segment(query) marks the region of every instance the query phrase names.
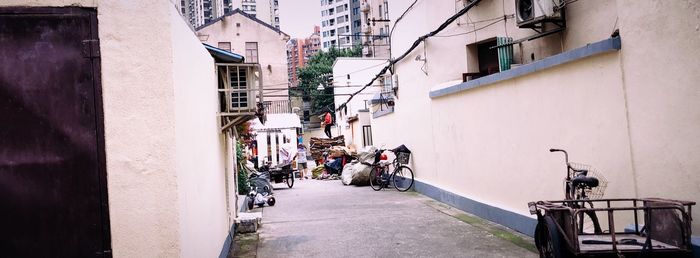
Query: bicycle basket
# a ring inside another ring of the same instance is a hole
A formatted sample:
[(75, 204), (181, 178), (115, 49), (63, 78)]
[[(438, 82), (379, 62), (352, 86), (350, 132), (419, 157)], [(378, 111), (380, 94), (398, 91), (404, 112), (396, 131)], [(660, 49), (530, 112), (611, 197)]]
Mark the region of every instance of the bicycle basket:
[(408, 164), (410, 160), (410, 153), (402, 152), (398, 152), (397, 154), (396, 152), (397, 160), (400, 164)]
[(576, 170), (586, 170), (588, 171), (586, 176), (593, 177), (597, 178), (599, 183), (597, 187), (587, 189), (583, 189), (586, 191), (586, 196), (590, 199), (600, 199), (602, 198), (607, 187), (608, 181), (603, 175), (601, 171), (589, 165), (579, 163), (569, 162), (570, 167)]

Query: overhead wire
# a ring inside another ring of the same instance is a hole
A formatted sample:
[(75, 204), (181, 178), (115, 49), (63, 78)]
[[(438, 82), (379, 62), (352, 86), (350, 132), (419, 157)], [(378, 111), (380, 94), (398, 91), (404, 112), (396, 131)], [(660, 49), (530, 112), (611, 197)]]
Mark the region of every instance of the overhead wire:
[(340, 110), (346, 106), (354, 97), (356, 95), (372, 85), (377, 79), (385, 74), (393, 65), (402, 60), (412, 52), (421, 43), (427, 39), (434, 36), (443, 30), (461, 16), (468, 12), (471, 8), (480, 2), (482, 0), (476, 0), (471, 2), (461, 10), (449, 18), (434, 30), (422, 36), (415, 40), (411, 46), (401, 55), (395, 59), (390, 60), (389, 64), (382, 69), (372, 80), (359, 90), (352, 94), (350, 96), (344, 103), (339, 106), (336, 110)]
[(501, 17), (496, 20), (488, 24), (470, 31), (453, 34), (445, 35), (439, 35), (433, 36), (439, 38), (447, 37), (451, 37), (468, 34), (473, 33), (480, 30), (484, 29), (502, 21), (506, 20), (505, 19), (504, 17)]
[(418, 1), (419, 0), (414, 0), (414, 2), (398, 17), (394, 23), (394, 25), (390, 31), (389, 36), (390, 39), (392, 35), (395, 28), (399, 21), (403, 19), (403, 18), (413, 7)]

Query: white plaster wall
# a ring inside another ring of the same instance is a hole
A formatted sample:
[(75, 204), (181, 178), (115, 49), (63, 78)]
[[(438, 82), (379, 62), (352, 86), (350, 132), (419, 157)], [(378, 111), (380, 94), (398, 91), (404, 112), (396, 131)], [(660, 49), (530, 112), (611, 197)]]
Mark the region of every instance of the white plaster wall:
[[(394, 113), (372, 120), (375, 145), (395, 146), (404, 143), (413, 151), (412, 162), (417, 179), (473, 199), (527, 216), (526, 202), (535, 200), (562, 198), (563, 157), (546, 151), (552, 146), (569, 150), (572, 160), (590, 164), (602, 170), (610, 182), (606, 197), (661, 197), (700, 201), (700, 182), (693, 173), (700, 168), (700, 132), (700, 93), (695, 85), (700, 81), (698, 57), (700, 9), (695, 1), (620, 1), (578, 1), (568, 7), (567, 32), (515, 45), (516, 62), (530, 63), (530, 53), (538, 59), (608, 38), (616, 26), (620, 28), (623, 45), (621, 51), (592, 57), (536, 73), (481, 88), (434, 99), (428, 97), (430, 88), (457, 79), (467, 70), (465, 45), (506, 34), (516, 39), (533, 34), (530, 30), (518, 29), (512, 20), (470, 33), (466, 33), (485, 24), (470, 25), (460, 18), (461, 24), (450, 25), (441, 35), (456, 36), (429, 39), (395, 67), (399, 78), (399, 94)], [(392, 55), (399, 56), (419, 36), (435, 28), (455, 11), (451, 3), (420, 1), (397, 26), (392, 41)], [(472, 22), (502, 16), (504, 8), (501, 1), (483, 1), (468, 14)], [(390, 18), (393, 22), (408, 5), (399, 1), (390, 8)], [(420, 71), (422, 63), (413, 59), (419, 54), (427, 58), (427, 75)], [(513, 13), (513, 2), (506, 1), (505, 14)], [(696, 220), (692, 227), (697, 233), (700, 225)]]
[[(700, 3), (696, 1), (634, 1), (618, 0), (617, 5), (622, 45), (620, 59), (625, 85), (629, 117), (632, 157), (638, 195), (642, 197), (654, 196), (694, 201), (700, 203), (700, 179), (697, 175), (700, 168), (700, 91), (698, 87), (700, 66), (698, 46), (700, 46)], [(700, 234), (700, 220), (695, 218), (693, 225), (694, 235)]]
[(227, 151), (227, 142), (230, 138), (220, 132), (217, 113), (218, 109), (218, 94), (216, 90), (217, 81), (213, 59), (174, 8), (170, 14), (172, 29), (172, 57), (175, 104), (175, 130), (176, 154), (175, 162), (177, 174), (180, 222), (179, 227), (180, 235), (181, 257), (217, 257), (221, 251), (230, 227), (227, 211), (226, 194), (226, 163), (227, 155), (235, 155)]
[(113, 251), (115, 257), (174, 257), (180, 255), (179, 209), (177, 199), (175, 125), (173, 78), (171, 22), (170, 16), (172, 7), (168, 2), (120, 1), (99, 1), (98, 17), (102, 59), (102, 74), (109, 201)]
[[(219, 42), (231, 42), (232, 52), (245, 56), (245, 42), (258, 42), (258, 58), (261, 66), (263, 77), (263, 84), (266, 89), (271, 89), (264, 92), (267, 95), (279, 95), (275, 97), (265, 97), (265, 101), (272, 100), (288, 100), (288, 90), (280, 90), (278, 89), (288, 87), (287, 59), (286, 50), (286, 43), (289, 38), (286, 34), (277, 32), (238, 13), (227, 16), (222, 20), (216, 23), (200, 29), (197, 32), (203, 42), (216, 47)], [(239, 28), (236, 24), (240, 24)]]
[[(209, 84), (214, 88), (212, 61), (201, 47), (180, 53), (179, 49), (195, 46), (196, 38), (193, 33), (187, 36), (187, 26), (180, 19), (172, 3), (165, 1), (147, 1), (125, 0), (120, 1), (74, 0), (5, 0), (0, 6), (80, 6), (97, 8), (101, 56), (101, 74), (103, 97), (107, 178), (112, 246), (114, 257), (166, 257), (217, 256), (222, 247), (227, 227), (224, 214), (223, 184), (220, 180), (222, 156), (215, 119), (216, 101), (215, 92), (194, 91)], [(194, 163), (193, 155), (202, 150), (201, 158), (207, 162)], [(189, 140), (182, 136), (188, 133), (198, 134), (200, 138)], [(177, 176), (189, 177), (193, 181), (184, 183)], [(184, 99), (182, 94), (191, 94), (192, 99)]]
[[(357, 92), (364, 85), (371, 81), (372, 78), (382, 70), (387, 63), (387, 59), (373, 58), (365, 58), (341, 57), (336, 59), (333, 68), (335, 109), (348, 100), (350, 94)], [(371, 107), (369, 102), (376, 93), (381, 92), (381, 85), (377, 79), (375, 85), (368, 88), (355, 96), (351, 101), (347, 103), (347, 112), (343, 111), (335, 111), (336, 129), (332, 133), (345, 135), (346, 145), (354, 144), (359, 147), (362, 147), (361, 126), (357, 125), (353, 128), (347, 121), (348, 118), (359, 114), (358, 110), (365, 109), (365, 101), (367, 101), (367, 108)], [(356, 137), (359, 131), (360, 138)], [(359, 123), (359, 120), (353, 123)], [(349, 79), (347, 75), (350, 75)]]

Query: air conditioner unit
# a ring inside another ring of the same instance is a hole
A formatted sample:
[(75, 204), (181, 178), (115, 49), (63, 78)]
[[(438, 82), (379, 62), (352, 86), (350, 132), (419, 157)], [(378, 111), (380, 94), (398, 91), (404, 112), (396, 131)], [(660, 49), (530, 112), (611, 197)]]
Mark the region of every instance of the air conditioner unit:
[(564, 4), (562, 0), (515, 0), (516, 10), (516, 22), (519, 27), (528, 27), (532, 25), (549, 21), (558, 21), (562, 19), (560, 8)]

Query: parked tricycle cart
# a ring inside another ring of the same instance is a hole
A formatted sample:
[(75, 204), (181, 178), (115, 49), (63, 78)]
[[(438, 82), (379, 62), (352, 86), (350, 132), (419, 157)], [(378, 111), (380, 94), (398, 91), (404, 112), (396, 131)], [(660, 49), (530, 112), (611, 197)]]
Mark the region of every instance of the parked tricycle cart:
[(271, 179), (274, 183), (280, 183), (284, 182), (290, 188), (292, 188), (294, 184), (294, 174), (296, 171), (291, 168), (291, 164), (287, 164), (285, 165), (281, 165), (276, 167), (269, 170)]
[[(645, 199), (613, 199), (542, 201), (529, 203), (530, 213), (537, 214), (538, 222), (535, 233), (535, 241), (541, 257), (692, 257), (691, 234), (691, 223), (692, 219), (691, 208), (694, 202), (649, 198)], [(576, 208), (586, 206), (595, 208)], [(585, 201), (588, 205), (580, 204)]]

